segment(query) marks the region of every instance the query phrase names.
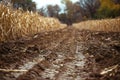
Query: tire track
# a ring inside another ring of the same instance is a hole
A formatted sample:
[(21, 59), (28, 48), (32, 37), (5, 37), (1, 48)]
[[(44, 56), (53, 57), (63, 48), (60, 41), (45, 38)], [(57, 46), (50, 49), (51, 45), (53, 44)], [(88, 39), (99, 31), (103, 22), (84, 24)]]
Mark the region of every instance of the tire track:
[[(44, 52), (45, 50), (44, 54), (37, 54), (39, 55), (31, 60), (31, 61), (29, 60), (22, 65), (17, 68), (20, 70), (28, 70), (25, 72), (13, 72), (8, 75), (5, 80), (38, 80), (86, 80), (80, 75), (87, 74), (82, 71), (83, 67), (84, 69), (85, 63), (85, 55), (84, 57), (82, 50), (83, 52), (83, 46), (85, 46), (81, 43), (76, 41), (76, 40), (78, 36), (76, 36), (77, 30), (73, 28), (66, 28), (61, 31), (56, 32), (55, 34), (57, 34), (57, 32), (60, 36), (61, 34), (61, 38), (54, 39), (58, 36), (57, 35), (53, 36), (55, 35), (47, 36), (50, 37), (48, 38), (46, 37), (45, 39), (49, 39), (51, 40), (45, 41), (43, 40), (45, 43), (49, 41), (50, 41), (47, 45), (43, 50)], [(34, 39), (34, 41), (30, 44), (37, 44), (35, 40), (39, 43), (39, 39)], [(49, 38), (51, 37), (53, 38), (53, 40), (51, 39)], [(49, 33), (47, 34), (49, 35)], [(40, 43), (41, 45), (41, 42)]]
[[(68, 58), (66, 58), (68, 55), (68, 53), (66, 49), (70, 47), (68, 47), (69, 45), (66, 46), (66, 48), (62, 46), (64, 45), (62, 44), (71, 44), (69, 43), (74, 40), (71, 38), (71, 34), (69, 33), (70, 34), (66, 33), (68, 34), (65, 38), (65, 39), (60, 42), (60, 43), (56, 48), (52, 49), (51, 54), (48, 56), (46, 56), (46, 60), (45, 60), (34, 67), (34, 68), (30, 70), (30, 72), (28, 72), (23, 78), (23, 76), (18, 78), (20, 79), (18, 80), (23, 79), (27, 79), (25, 78), (29, 76), (26, 76), (31, 74), (31, 72), (31, 71), (36, 73), (37, 72), (33, 70), (38, 68), (38, 65), (40, 65), (41, 66), (42, 64), (42, 68), (43, 67), (46, 69), (43, 71), (39, 71), (40, 76), (39, 74), (40, 77), (41, 75), (42, 80), (47, 79), (54, 80), (55, 79), (55, 75), (60, 72), (58, 72), (58, 71), (61, 66), (63, 66), (63, 64), (61, 64), (65, 61), (63, 60)], [(31, 77), (28, 78), (31, 80), (35, 78), (36, 79), (38, 75), (37, 76), (31, 79)], [(65, 55), (63, 52), (66, 50)], [(66, 35), (65, 33), (64, 35)], [(72, 51), (71, 53), (73, 53)], [(47, 64), (48, 63), (50, 64)]]
[[(62, 39), (56, 39), (56, 41), (50, 42), (48, 47), (45, 48), (46, 51), (45, 54), (37, 54), (39, 55), (31, 60), (26, 59), (26, 61), (24, 61), (23, 65), (19, 65), (17, 69), (18, 71), (19, 69), (19, 72), (15, 72), (5, 73), (6, 74), (4, 77), (4, 75), (0, 77), (1, 79), (10, 80), (10, 79), (15, 80), (21, 75), (25, 74), (26, 73), (31, 69), (37, 64), (40, 62), (44, 61), (46, 57), (50, 55), (51, 53), (50, 49), (51, 50), (55, 48), (65, 39), (66, 39), (66, 38), (68, 34), (65, 35), (60, 38)], [(66, 32), (67, 31), (65, 28), (64, 30), (57, 32), (59, 33)], [(20, 70), (24, 70), (25, 71), (20, 71)]]
[[(73, 36), (73, 40), (71, 41), (71, 45), (75, 47), (73, 48), (72, 49), (73, 51), (71, 52), (75, 54), (68, 54), (70, 55), (74, 55), (73, 58), (68, 59), (68, 61), (64, 61), (64, 66), (63, 66), (59, 69), (60, 71), (61, 72), (56, 75), (56, 79), (54, 80), (86, 80), (82, 77), (81, 76), (81, 72), (83, 76), (83, 74), (86, 74), (81, 70), (84, 68), (85, 64), (85, 55), (84, 57), (82, 50), (83, 52), (83, 45), (77, 42), (76, 44), (75, 40), (76, 42), (76, 36), (75, 38), (76, 34), (75, 36), (76, 32), (74, 32)], [(70, 50), (71, 50), (71, 48), (69, 46)]]

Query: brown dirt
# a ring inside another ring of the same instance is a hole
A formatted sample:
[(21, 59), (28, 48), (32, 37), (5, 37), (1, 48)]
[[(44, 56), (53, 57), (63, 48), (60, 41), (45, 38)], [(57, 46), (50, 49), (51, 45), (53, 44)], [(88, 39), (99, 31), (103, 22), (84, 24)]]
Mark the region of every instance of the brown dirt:
[[(83, 30), (79, 30), (72, 27), (68, 27), (60, 30), (47, 32), (40, 33), (30, 37), (20, 39), (16, 41), (2, 42), (0, 44), (0, 80), (119, 80), (120, 78), (120, 66), (119, 68), (120, 62), (120, 32), (103, 32)], [(17, 70), (26, 70), (25, 72), (21, 71), (6, 71), (9, 70)], [(106, 71), (104, 70), (106, 67)], [(5, 69), (4, 71), (1, 69)]]

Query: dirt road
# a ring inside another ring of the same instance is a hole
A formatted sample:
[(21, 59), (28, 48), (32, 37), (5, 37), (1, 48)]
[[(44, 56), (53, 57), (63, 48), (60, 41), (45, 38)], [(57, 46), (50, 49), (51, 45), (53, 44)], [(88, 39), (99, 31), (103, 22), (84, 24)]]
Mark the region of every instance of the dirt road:
[[(120, 77), (118, 74), (119, 72), (119, 62), (120, 52), (118, 48), (119, 48), (120, 40), (120, 33), (118, 32), (112, 33), (114, 32), (99, 32), (81, 31), (76, 29), (72, 27), (67, 28), (55, 31), (46, 32), (40, 33), (30, 37), (20, 39), (16, 41), (13, 41), (0, 43), (0, 80), (107, 80), (107, 78), (116, 78), (116, 80), (120, 79)], [(113, 75), (111, 76), (110, 77), (108, 72), (103, 75), (99, 73), (104, 69), (115, 65), (118, 65), (115, 70), (117, 71), (115, 73), (112, 69), (111, 72), (118, 75), (118, 76), (117, 77)], [(116, 62), (107, 62), (109, 63), (105, 65), (101, 65), (105, 63), (106, 63), (106, 58), (108, 61), (113, 60)], [(112, 51), (109, 50), (113, 49), (112, 50)], [(110, 35), (112, 34), (113, 36)]]

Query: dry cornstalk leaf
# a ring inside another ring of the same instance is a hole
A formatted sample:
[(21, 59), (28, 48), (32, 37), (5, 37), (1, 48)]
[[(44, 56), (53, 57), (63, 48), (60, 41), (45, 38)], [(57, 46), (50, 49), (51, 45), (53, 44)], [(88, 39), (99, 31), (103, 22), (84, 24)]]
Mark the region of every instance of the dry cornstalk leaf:
[(117, 65), (115, 65), (110, 67), (103, 69), (105, 70), (102, 70), (100, 74), (103, 75), (108, 73), (114, 70), (119, 66)]
[(27, 72), (27, 70), (23, 70), (13, 69), (0, 69), (0, 71), (5, 72)]

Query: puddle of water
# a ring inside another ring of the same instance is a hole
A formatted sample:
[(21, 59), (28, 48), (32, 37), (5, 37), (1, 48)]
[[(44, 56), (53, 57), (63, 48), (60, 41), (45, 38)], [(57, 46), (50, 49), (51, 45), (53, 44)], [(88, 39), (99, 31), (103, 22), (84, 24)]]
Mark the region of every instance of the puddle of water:
[(76, 49), (76, 56), (75, 56), (77, 60), (76, 65), (79, 66), (84, 66), (85, 64), (85, 57), (82, 52), (83, 49), (82, 46), (77, 46)]
[[(31, 69), (34, 67), (34, 65), (38, 64), (40, 62), (46, 59), (43, 57), (48, 56), (51, 53), (51, 51), (46, 52), (44, 55), (42, 55), (40, 54), (40, 55), (38, 55), (39, 56), (33, 59), (33, 61), (25, 63), (23, 66), (21, 66), (18, 68), (19, 70), (27, 70), (27, 71)], [(55, 69), (51, 69), (50, 70), (48, 69), (48, 70), (46, 70), (45, 74), (47, 78), (47, 74), (46, 73), (48, 73), (48, 77), (53, 78), (54, 75), (57, 73), (57, 71), (55, 71)], [(11, 73), (11, 75), (13, 75), (15, 78), (18, 78), (20, 75), (22, 75), (27, 72), (16, 72), (16, 73)], [(63, 55), (59, 55), (59, 58), (56, 60), (57, 63), (61, 62), (63, 60)], [(53, 47), (51, 49), (52, 49), (58, 46), (62, 40), (60, 40), (58, 44), (54, 44), (52, 45)], [(56, 65), (56, 68), (59, 68), (59, 66)], [(55, 65), (52, 66), (55, 67)], [(54, 46), (53, 45), (54, 45)], [(49, 72), (49, 73), (48, 72)]]
[(74, 79), (77, 80), (84, 80), (86, 79), (79, 77), (81, 76), (78, 76)]
[[(71, 61), (73, 62), (68, 62), (61, 66), (65, 66), (64, 67), (67, 69), (61, 73), (57, 79), (60, 80), (85, 80), (78, 74), (77, 76), (76, 71), (77, 71), (76, 66), (82, 68), (83, 68), (85, 64), (85, 59), (84, 61), (85, 57), (82, 53), (82, 47), (81, 46), (77, 46), (75, 56), (75, 60)], [(57, 58), (50, 67), (51, 68), (44, 70), (46, 71), (42, 73), (42, 77), (44, 78), (48, 78), (54, 80), (55, 80), (55, 75), (59, 73), (59, 71), (56, 71), (60, 69), (61, 65), (61, 61), (62, 63), (66, 57), (65, 56), (63, 53), (58, 53), (58, 57)]]
[[(82, 69), (84, 67), (85, 63), (85, 57), (82, 53), (83, 47), (82, 49), (82, 45), (80, 46), (78, 46), (76, 47), (75, 60), (71, 61), (73, 62), (69, 62), (65, 64), (64, 63), (64, 67), (66, 67), (66, 70), (61, 73), (59, 78), (57, 79), (60, 80), (86, 80), (84, 79), (78, 74), (76, 74), (76, 71), (78, 71), (76, 68), (76, 66), (80, 68), (77, 69), (81, 68)], [(70, 75), (73, 77), (68, 76)]]
[(79, 67), (83, 67), (85, 63), (86, 62), (82, 61), (80, 62), (75, 62), (75, 66)]
[(44, 78), (48, 78), (53, 80), (55, 75), (56, 74), (60, 72), (58, 71), (57, 71), (54, 69), (46, 69), (44, 73), (42, 73), (42, 77)]
[(64, 65), (60, 63), (63, 62), (65, 58), (64, 54), (61, 52), (56, 53), (58, 54), (58, 56), (56, 60), (54, 61), (53, 62), (49, 68), (50, 69), (46, 69), (45, 72), (43, 72), (41, 73), (43, 78), (48, 78), (54, 80), (55, 80), (55, 75), (59, 73), (59, 71), (57, 70), (59, 70), (61, 66), (62, 66)]
[(25, 72), (19, 72), (11, 73), (11, 75), (12, 75), (16, 78), (17, 78), (21, 75), (25, 73), (30, 69), (34, 67), (34, 65), (35, 65), (39, 62), (43, 61), (44, 59), (43, 55), (39, 55), (39, 56), (33, 59), (33, 61), (25, 63), (24, 65), (19, 67), (18, 69), (21, 70), (28, 70)]

